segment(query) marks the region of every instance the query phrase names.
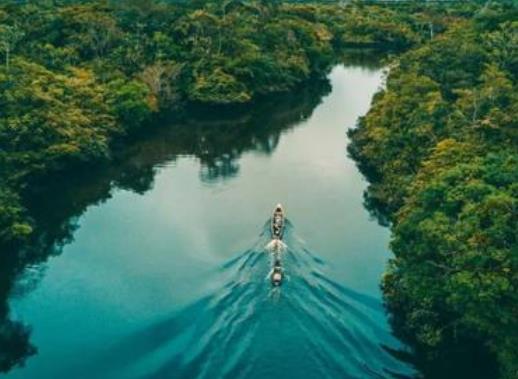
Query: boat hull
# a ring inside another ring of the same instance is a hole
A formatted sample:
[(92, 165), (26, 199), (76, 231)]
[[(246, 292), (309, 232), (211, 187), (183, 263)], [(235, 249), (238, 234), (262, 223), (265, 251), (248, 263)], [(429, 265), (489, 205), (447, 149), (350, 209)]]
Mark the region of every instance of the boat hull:
[(284, 234), (285, 226), (285, 214), (282, 207), (279, 203), (275, 208), (272, 216), (271, 225), (271, 233), (272, 239), (282, 240)]

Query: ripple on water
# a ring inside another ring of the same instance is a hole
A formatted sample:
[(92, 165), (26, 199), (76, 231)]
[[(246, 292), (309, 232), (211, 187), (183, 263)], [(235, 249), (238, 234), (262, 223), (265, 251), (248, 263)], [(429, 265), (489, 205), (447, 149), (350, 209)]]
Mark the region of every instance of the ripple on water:
[(281, 288), (273, 288), (267, 276), (272, 262), (267, 246), (269, 241), (269, 222), (253, 247), (218, 267), (217, 274), (228, 279), (221, 287), (181, 310), (113, 344), (102, 358), (103, 374), (128, 372), (128, 376), (141, 379), (164, 378), (245, 378), (250, 379), (282, 376), (300, 378), (401, 378), (414, 376), (414, 371), (408, 364), (398, 360), (393, 352), (403, 349), (401, 344), (392, 336), (379, 300), (359, 293), (336, 282), (327, 275), (325, 262), (307, 249), (294, 232), (293, 226), (288, 222), (284, 240), (287, 245), (281, 255), (286, 278)]

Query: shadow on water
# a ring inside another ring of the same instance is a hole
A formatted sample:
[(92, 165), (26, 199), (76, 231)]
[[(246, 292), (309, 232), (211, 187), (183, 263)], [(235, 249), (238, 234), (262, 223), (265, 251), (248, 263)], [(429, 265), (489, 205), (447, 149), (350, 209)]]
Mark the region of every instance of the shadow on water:
[[(328, 80), (318, 80), (295, 93), (273, 96), (256, 103), (252, 107), (233, 112), (211, 109), (191, 109), (188, 115), (176, 120), (158, 125), (126, 142), (125, 147), (116, 151), (111, 161), (91, 166), (79, 166), (64, 174), (46, 177), (44, 183), (33, 183), (25, 195), (25, 202), (31, 213), (35, 226), (34, 238), (19, 251), (1, 252), (0, 257), (0, 373), (10, 371), (13, 367), (22, 366), (26, 359), (38, 351), (30, 342), (30, 327), (11, 319), (8, 301), (10, 297), (28, 291), (36, 285), (42, 269), (42, 264), (49, 256), (60, 254), (63, 246), (71, 242), (78, 227), (78, 220), (89, 206), (102, 203), (111, 197), (114, 190), (123, 189), (142, 194), (152, 188), (155, 175), (160, 168), (183, 155), (193, 156), (200, 161), (200, 180), (208, 184), (223, 180), (229, 180), (239, 172), (239, 157), (245, 152), (252, 151), (262, 154), (269, 154), (274, 151), (282, 133), (308, 118), (322, 99), (332, 89)], [(28, 267), (33, 274), (27, 274)]]
[(287, 278), (281, 287), (273, 287), (268, 277), (272, 262), (267, 246), (269, 241), (269, 222), (252, 248), (220, 266), (215, 275), (225, 278), (221, 286), (192, 304), (114, 343), (94, 365), (107, 377), (120, 375), (142, 379), (175, 378), (260, 378), (286, 376), (297, 378), (407, 378), (415, 374), (409, 365), (396, 358), (395, 352), (400, 352), (402, 346), (390, 333), (390, 329), (385, 322), (384, 309), (377, 299), (356, 292), (337, 283), (326, 274), (326, 263), (307, 250), (294, 233), (292, 225), (288, 224), (284, 239), (288, 248), (281, 253)]
[[(10, 319), (10, 314), (7, 299), (11, 292), (12, 285), (16, 278), (18, 270), (12, 270), (18, 264), (12, 256), (6, 256), (1, 259), (0, 266), (0, 373), (9, 371), (13, 367), (23, 364), (26, 358), (35, 354), (37, 349), (30, 343), (30, 328), (22, 323)], [(6, 254), (0, 254), (1, 257)]]
[(341, 55), (341, 59), (346, 67), (360, 66), (364, 69), (373, 70), (378, 70), (383, 68), (391, 59), (391, 54), (396, 54), (398, 53), (374, 48), (369, 49), (367, 48), (349, 48), (342, 51)]

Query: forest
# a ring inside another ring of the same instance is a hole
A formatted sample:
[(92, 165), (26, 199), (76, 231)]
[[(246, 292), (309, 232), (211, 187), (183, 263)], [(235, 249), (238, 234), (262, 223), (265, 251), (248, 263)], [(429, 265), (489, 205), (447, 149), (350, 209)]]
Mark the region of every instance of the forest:
[(518, 340), (517, 316), (518, 312), (518, 113), (518, 28), (516, 8), (507, 10), (498, 7), (478, 12), (472, 19), (456, 21), (442, 34), (428, 43), (405, 53), (392, 62), (385, 89), (376, 95), (371, 110), (359, 123), (359, 127), (349, 133), (353, 143), (348, 147), (371, 183), (365, 197), (366, 204), (380, 219), (390, 224), (393, 233), (391, 248), (395, 255), (383, 279), (383, 289), (388, 306), (400, 318), (395, 320), (400, 330), (430, 354), (444, 355), (452, 341), (484, 341), (485, 346), (497, 353), (504, 377), (514, 378), (518, 372), (516, 344)]
[[(31, 194), (55, 174), (66, 175), (67, 170), (111, 160), (118, 147), (130, 137), (144, 132), (160, 117), (181, 118), (189, 106), (224, 109), (254, 106), (255, 101), (291, 91), (325, 77), (332, 65), (345, 59), (348, 49), (372, 49), (388, 53), (386, 87), (375, 96), (371, 109), (351, 133), (349, 151), (370, 183), (364, 199), (367, 207), (381, 222), (391, 226), (393, 258), (381, 283), (388, 308), (392, 311), (395, 328), (423, 354), (425, 365), (432, 367), (448, 347), (466, 339), (496, 355), (502, 378), (514, 378), (518, 370), (517, 342), (518, 287), (518, 89), (518, 7), (512, 2), (479, 1), (440, 4), (415, 1), (394, 5), (355, 1), (348, 3), (290, 2), (259, 0), (197, 1), (173, 3), (153, 0), (93, 1), (1, 2), (0, 11), (0, 255), (30, 258), (30, 246), (38, 243), (38, 223), (30, 202)], [(0, 372), (17, 362), (0, 356)], [(0, 332), (0, 343), (23, 331)]]
[(71, 166), (109, 158), (114, 142), (147, 125), (152, 118), (162, 114), (180, 114), (185, 105), (191, 103), (225, 106), (247, 103), (258, 97), (290, 90), (310, 78), (323, 76), (344, 47), (376, 47), (398, 50), (409, 47), (424, 37), (424, 21), (418, 22), (409, 15), (383, 7), (374, 6), (335, 10), (332, 6), (278, 4), (274, 2), (194, 2), (184, 5), (174, 5), (151, 1), (129, 1), (121, 2), (94, 1), (56, 5), (15, 4), (0, 6), (0, 44), (3, 64), (0, 69), (0, 179), (0, 240), (3, 244), (16, 245), (29, 238), (34, 227), (22, 198), (45, 175)]

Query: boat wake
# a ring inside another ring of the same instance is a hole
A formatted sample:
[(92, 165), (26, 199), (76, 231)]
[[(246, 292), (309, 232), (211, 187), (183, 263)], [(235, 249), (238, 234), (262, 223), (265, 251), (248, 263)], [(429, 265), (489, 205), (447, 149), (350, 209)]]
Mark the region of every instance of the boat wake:
[(272, 239), (265, 247), (266, 250), (273, 253), (279, 250), (281, 251), (281, 252), (286, 250), (287, 249), (287, 245), (283, 242), (280, 240)]
[[(252, 248), (222, 265), (217, 274), (225, 278), (225, 285), (180, 311), (117, 343), (114, 348), (116, 360), (110, 359), (114, 377), (145, 378), (245, 378), (250, 379), (286, 376), (296, 378), (398, 378), (413, 377), (414, 371), (410, 366), (397, 358), (395, 353), (404, 348), (391, 334), (380, 300), (356, 292), (337, 283), (327, 275), (325, 262), (309, 251), (297, 237), (291, 224), (287, 221), (283, 241), (270, 241), (269, 223), (265, 224), (263, 232)], [(282, 255), (282, 264), (286, 277), (281, 287), (272, 286), (268, 276), (277, 254)]]

